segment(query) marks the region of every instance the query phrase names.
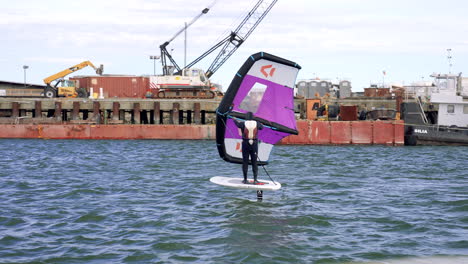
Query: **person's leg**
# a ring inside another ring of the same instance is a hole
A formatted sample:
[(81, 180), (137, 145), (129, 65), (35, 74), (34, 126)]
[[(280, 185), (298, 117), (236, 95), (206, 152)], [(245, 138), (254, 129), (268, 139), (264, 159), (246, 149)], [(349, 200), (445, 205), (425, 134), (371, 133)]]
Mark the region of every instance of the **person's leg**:
[(254, 183), (257, 183), (258, 170), (257, 157), (258, 150), (258, 146), (257, 142), (253, 142), (255, 143), (251, 146), (251, 159), (252, 167), (254, 178)]
[(242, 147), (242, 154), (243, 160), (242, 169), (243, 173), (244, 181), (243, 183), (247, 183), (247, 178), (249, 159), (249, 146), (248, 142), (247, 145), (243, 140)]

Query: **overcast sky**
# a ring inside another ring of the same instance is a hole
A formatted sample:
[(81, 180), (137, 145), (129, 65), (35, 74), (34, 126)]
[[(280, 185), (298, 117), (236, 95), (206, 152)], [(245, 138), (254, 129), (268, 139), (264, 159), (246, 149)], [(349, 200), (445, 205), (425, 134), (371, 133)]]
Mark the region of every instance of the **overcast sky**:
[[(398, 0), (389, 1), (359, 0), (279, 0), (268, 15), (249, 38), (212, 78), (226, 89), (237, 70), (248, 56), (259, 51), (265, 51), (294, 61), (303, 67), (297, 79), (319, 78), (332, 80), (347, 79), (352, 81), (354, 91), (361, 91), (371, 83), (383, 83), (383, 70), (386, 70), (385, 83), (407, 83), (429, 79), (432, 72), (448, 73), (447, 49), (452, 48), (452, 73), (464, 72), (468, 76), (468, 1)], [(119, 74), (142, 75), (152, 74), (154, 65), (148, 55), (159, 55), (159, 45), (172, 37), (181, 28), (214, 0), (189, 1), (185, 0), (134, 0), (90, 1), (26, 0), (8, 1), (2, 0), (0, 22), (0, 80), (23, 82), (23, 65), (29, 65), (26, 74), (28, 83), (42, 84), (43, 78), (85, 60), (91, 60), (95, 65), (104, 64), (105, 74)], [(257, 0), (218, 0), (209, 13), (196, 22), (188, 31), (188, 62), (196, 58), (235, 28)], [(180, 66), (184, 64), (183, 33), (169, 47)], [(211, 57), (196, 66), (206, 70), (212, 61)], [(71, 75), (90, 75), (94, 73), (90, 68)], [(156, 72), (161, 74), (161, 64), (157, 61)]]

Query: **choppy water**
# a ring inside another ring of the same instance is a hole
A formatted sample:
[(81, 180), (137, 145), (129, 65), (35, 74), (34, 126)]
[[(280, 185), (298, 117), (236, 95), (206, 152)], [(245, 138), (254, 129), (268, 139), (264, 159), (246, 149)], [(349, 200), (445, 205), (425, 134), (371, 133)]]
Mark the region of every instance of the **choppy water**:
[[(67, 140), (0, 140), (0, 263), (345, 263), (349, 262), (404, 263), (468, 263), (468, 168), (466, 147), (300, 146), (279, 146), (274, 150), (268, 172), (284, 186), (279, 192), (265, 192), (263, 202), (258, 202), (254, 191), (228, 189), (210, 183), (208, 178), (218, 175), (240, 176), (240, 165), (229, 164), (219, 159), (214, 141), (101, 141)], [(261, 178), (267, 178), (261, 168)]]

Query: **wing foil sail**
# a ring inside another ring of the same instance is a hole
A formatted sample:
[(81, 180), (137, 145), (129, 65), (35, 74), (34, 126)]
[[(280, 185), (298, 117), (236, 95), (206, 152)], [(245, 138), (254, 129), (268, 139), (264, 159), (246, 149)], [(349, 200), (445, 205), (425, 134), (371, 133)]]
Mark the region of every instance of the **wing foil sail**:
[(259, 147), (258, 156), (260, 165), (268, 164), (269, 157), (274, 145), (283, 138), (291, 134), (298, 134), (294, 110), (294, 87), (297, 75), (301, 67), (293, 62), (261, 51), (249, 57), (234, 77), (217, 110), (216, 137), (219, 155), (226, 161), (236, 163), (242, 163), (242, 137), (232, 118), (233, 117), (244, 119), (247, 112), (252, 112), (256, 120), (264, 124), (264, 129), (259, 131)]

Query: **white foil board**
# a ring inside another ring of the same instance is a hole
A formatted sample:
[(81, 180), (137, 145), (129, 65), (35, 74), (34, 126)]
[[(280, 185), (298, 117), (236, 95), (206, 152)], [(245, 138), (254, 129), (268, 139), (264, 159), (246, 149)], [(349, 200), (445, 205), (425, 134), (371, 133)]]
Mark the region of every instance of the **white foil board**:
[(275, 191), (280, 189), (281, 188), (281, 184), (279, 182), (275, 182), (266, 180), (260, 180), (258, 181), (262, 184), (260, 185), (254, 185), (252, 179), (248, 179), (249, 184), (246, 184), (242, 183), (243, 179), (244, 178), (236, 178), (219, 176), (215, 176), (215, 177), (210, 178), (210, 181), (215, 184), (228, 187), (240, 189), (263, 190), (268, 190)]

